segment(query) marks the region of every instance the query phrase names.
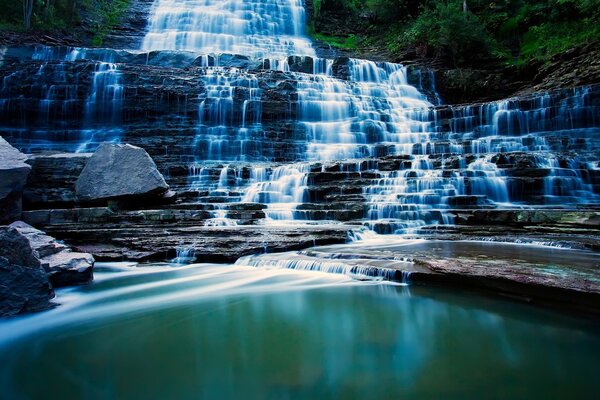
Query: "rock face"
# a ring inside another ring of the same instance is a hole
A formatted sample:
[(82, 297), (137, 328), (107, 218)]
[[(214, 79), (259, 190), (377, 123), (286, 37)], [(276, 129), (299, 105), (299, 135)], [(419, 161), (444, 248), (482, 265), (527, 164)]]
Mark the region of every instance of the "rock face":
[(41, 267), (34, 268), (17, 265), (10, 262), (5, 257), (0, 257), (0, 317), (7, 317), (16, 315), (22, 313), (40, 311), (51, 307), (50, 301), (54, 296), (54, 292), (50, 283), (47, 275)]
[(0, 223), (9, 222), (19, 218), (22, 210), (22, 195), (31, 167), (25, 163), (27, 157), (13, 147), (0, 136)]
[(57, 287), (89, 283), (93, 278), (93, 267), (94, 259), (90, 254), (73, 252), (66, 246), (58, 242), (53, 238), (23, 222), (18, 221), (8, 226), (0, 227), (0, 257), (6, 258), (9, 263), (29, 268), (43, 268), (53, 286)]
[(32, 168), (31, 172), (28, 177), (27, 184), (23, 193), (23, 209), (28, 210), (33, 209), (66, 208), (72, 207), (76, 202), (75, 183), (92, 154), (93, 153), (43, 153), (29, 156), (27, 162)]
[(87, 201), (141, 197), (161, 194), (167, 191), (169, 187), (156, 167), (155, 163), (144, 149), (130, 145), (118, 145), (103, 142), (87, 163), (76, 183), (76, 193), (79, 200)]

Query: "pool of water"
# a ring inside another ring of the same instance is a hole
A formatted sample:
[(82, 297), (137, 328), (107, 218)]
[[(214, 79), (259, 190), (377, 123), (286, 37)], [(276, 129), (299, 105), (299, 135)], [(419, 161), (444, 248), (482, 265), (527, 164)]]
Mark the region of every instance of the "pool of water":
[(199, 264), (185, 267), (158, 265), (138, 267), (134, 264), (98, 264), (95, 283), (85, 287), (59, 290), (58, 298), (62, 305), (50, 311), (0, 322), (0, 399), (95, 399), (99, 398), (172, 399), (388, 398), (569, 398), (580, 399), (597, 397), (600, 362), (600, 322), (500, 299), (437, 288), (406, 286), (382, 282), (354, 281), (345, 276), (316, 272), (258, 269), (244, 266)]

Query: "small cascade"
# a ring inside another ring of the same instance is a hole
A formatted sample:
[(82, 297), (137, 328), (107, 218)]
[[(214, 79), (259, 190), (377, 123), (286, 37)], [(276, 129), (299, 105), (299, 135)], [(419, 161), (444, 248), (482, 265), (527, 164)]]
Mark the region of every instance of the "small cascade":
[(315, 257), (309, 257), (298, 254), (282, 253), (284, 254), (277, 254), (246, 256), (242, 257), (236, 261), (235, 265), (246, 266), (251, 266), (256, 268), (275, 269), (290, 269), (308, 271), (315, 271), (346, 275), (359, 280), (387, 280), (391, 281), (396, 280), (405, 283), (402, 279), (409, 274), (398, 270), (364, 265), (355, 265), (339, 261), (334, 261), (322, 259)]
[(105, 62), (99, 62), (96, 67), (93, 78), (92, 91), (85, 104), (85, 109), (86, 119), (89, 125), (93, 124), (97, 121), (107, 122), (113, 125), (117, 125), (121, 120), (121, 113), (123, 101), (123, 88), (117, 64)]
[(508, 203), (510, 202), (505, 178), (501, 170), (491, 160), (492, 156), (490, 155), (479, 158), (468, 165), (466, 173), (469, 175), (470, 194), (477, 196), (485, 196), (490, 200), (496, 203)]
[(600, 194), (594, 193), (594, 189), (591, 183), (586, 182), (584, 175), (587, 175), (589, 169), (595, 169), (581, 163), (578, 159), (563, 160), (563, 166), (557, 158), (552, 157), (544, 158), (538, 161), (540, 166), (548, 168), (549, 172), (547, 177), (544, 180), (544, 202), (548, 205), (555, 205), (560, 206), (566, 203), (577, 204), (600, 204)]
[[(445, 133), (439, 138), (455, 141), (462, 148), (461, 152), (478, 154), (496, 152), (535, 151), (565, 151), (576, 145), (578, 140), (588, 141), (598, 130), (598, 110), (590, 102), (590, 87), (585, 86), (563, 91), (560, 95), (544, 93), (527, 98), (506, 100), (457, 108), (442, 108), (434, 111), (437, 130)], [(561, 136), (567, 134), (569, 141), (557, 140)], [(442, 121), (450, 121), (449, 126), (441, 126)], [(451, 138), (456, 134), (456, 138)]]
[(267, 204), (268, 208), (265, 211), (267, 220), (276, 221), (302, 219), (303, 212), (296, 210), (298, 205), (307, 201), (307, 177), (310, 170), (310, 165), (306, 164), (292, 164), (290, 165), (278, 166), (269, 171), (261, 167), (252, 170), (251, 178), (253, 182), (246, 190), (241, 202), (260, 203)]
[(39, 106), (40, 110), (41, 123), (47, 124), (51, 118), (58, 114), (67, 115), (70, 113), (75, 113), (77, 109), (78, 95), (78, 91), (77, 82), (73, 83), (69, 81), (64, 63), (57, 63), (48, 71), (48, 64), (42, 64), (39, 69), (37, 75), (41, 77), (45, 76), (50, 77), (51, 84), (40, 86), (42, 93)]
[[(37, 113), (36, 129), (28, 144), (30, 148), (42, 148), (55, 147), (59, 150), (78, 151), (89, 151), (94, 149), (98, 143), (105, 141), (119, 142), (121, 135), (121, 116), (124, 98), (124, 90), (118, 65), (112, 62), (114, 52), (100, 49), (56, 48), (45, 46), (37, 46), (31, 54), (31, 60), (40, 64), (31, 84), (32, 95), (39, 98)], [(14, 113), (10, 100), (6, 99), (23, 78), (18, 72), (10, 76), (4, 77), (0, 95), (0, 112), (7, 114)], [(94, 64), (94, 71), (90, 77), (85, 68), (77, 68), (77, 63), (85, 60)], [(29, 111), (25, 111), (20, 125), (27, 129), (32, 122), (28, 117)], [(82, 100), (82, 93), (88, 90), (87, 97)]]
[(199, 160), (245, 160), (247, 154), (260, 151), (261, 144), (253, 139), (261, 130), (261, 89), (259, 89), (257, 77), (236, 69), (213, 67), (202, 70), (201, 79), (205, 82), (206, 92), (200, 98), (198, 126), (196, 136), (192, 145), (195, 157)]
[(219, 208), (218, 209), (211, 211), (211, 218), (206, 221), (205, 226), (236, 226), (238, 225), (236, 221), (227, 217), (227, 211), (223, 209)]
[(465, 194), (464, 182), (459, 173), (434, 168), (432, 163), (428, 156), (415, 156), (405, 164), (408, 168), (397, 171), (379, 172), (380, 177), (376, 179), (368, 186), (364, 187), (363, 192), (368, 206), (367, 217), (367, 226), (379, 233), (405, 233), (409, 230), (428, 225), (447, 224), (451, 222), (451, 217), (443, 210), (448, 209), (448, 198)]
[(180, 265), (186, 264), (190, 264), (196, 261), (196, 256), (193, 248), (189, 247), (180, 247), (176, 249), (176, 257), (170, 261), (172, 263)]
[(188, 184), (187, 185), (190, 190), (202, 193), (203, 198), (217, 207), (219, 203), (228, 203), (240, 201), (240, 193), (237, 191), (246, 184), (247, 179), (243, 179), (244, 167), (238, 166), (231, 166), (228, 164), (207, 164), (209, 163), (199, 164), (195, 163), (189, 166)]
[(430, 109), (432, 105), (416, 88), (407, 83), (406, 68), (399, 64), (385, 63), (377, 64), (371, 61), (351, 59), (349, 65), (349, 81), (318, 75), (298, 78), (298, 121), (307, 128), (307, 160), (327, 160), (381, 156), (389, 154), (400, 154), (406, 151), (408, 145), (429, 140), (432, 123)]

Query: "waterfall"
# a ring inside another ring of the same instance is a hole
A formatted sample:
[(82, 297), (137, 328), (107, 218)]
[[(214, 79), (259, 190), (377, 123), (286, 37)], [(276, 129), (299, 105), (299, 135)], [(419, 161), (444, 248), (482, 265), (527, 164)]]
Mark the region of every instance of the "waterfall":
[[(39, 68), (34, 77), (33, 90), (39, 93), (38, 114), (36, 137), (30, 144), (34, 148), (38, 146), (51, 147), (55, 144), (68, 151), (91, 151), (102, 141), (119, 142), (122, 134), (121, 119), (124, 96), (124, 89), (119, 65), (113, 62), (113, 52), (101, 49), (87, 49), (67, 47), (57, 48), (46, 46), (37, 46), (30, 56), (32, 61), (39, 63)], [(19, 85), (19, 73), (4, 77), (0, 97), (4, 97), (2, 93), (9, 92)], [(73, 73), (72, 66), (85, 60), (94, 64), (94, 71), (89, 78), (86, 68)], [(0, 110), (10, 112), (11, 101), (3, 98), (0, 102)], [(82, 88), (89, 85), (85, 100), (81, 98)], [(23, 123), (26, 127), (31, 123), (25, 115)], [(74, 123), (66, 122), (75, 119)]]
[(248, 55), (256, 58), (265, 57), (284, 57), (290, 55), (316, 55), (310, 41), (305, 35), (305, 12), (301, 0), (232, 0), (228, 1), (214, 0), (157, 0), (150, 16), (148, 31), (142, 45), (143, 50), (180, 50), (197, 51), (205, 53), (227, 53)]
[(381, 233), (400, 233), (452, 224), (460, 210), (542, 207), (578, 208), (599, 205), (599, 85), (539, 93), (491, 102), (461, 106), (445, 105), (436, 90), (434, 72), (392, 63), (340, 57), (333, 60), (318, 58), (305, 31), (305, 13), (301, 0), (156, 0), (152, 7), (148, 27), (141, 49), (134, 51), (40, 46), (29, 53), (21, 48), (7, 49), (2, 56), (30, 69), (8, 70), (2, 77), (0, 92), (1, 134), (24, 151), (52, 150), (91, 151), (99, 142), (127, 140), (146, 148), (163, 171), (173, 171), (174, 189), (182, 192), (183, 209), (197, 210), (203, 225), (220, 227), (255, 222), (279, 224), (285, 221), (312, 221), (347, 222)]

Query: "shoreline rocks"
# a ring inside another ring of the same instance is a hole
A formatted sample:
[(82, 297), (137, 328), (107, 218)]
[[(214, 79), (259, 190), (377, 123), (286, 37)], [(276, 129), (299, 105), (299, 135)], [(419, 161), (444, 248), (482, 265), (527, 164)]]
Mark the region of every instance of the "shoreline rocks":
[(9, 262), (6, 258), (0, 256), (0, 317), (9, 317), (24, 313), (41, 311), (52, 307), (51, 299), (54, 298), (54, 292), (50, 283), (47, 275), (41, 267), (26, 267)]
[(53, 287), (58, 287), (85, 284), (90, 282), (93, 278), (93, 270), (94, 258), (88, 253), (73, 252), (70, 248), (43, 232), (21, 221), (18, 221), (8, 226), (0, 227), (0, 257), (4, 257), (12, 264), (30, 268), (41, 268), (47, 275)]

